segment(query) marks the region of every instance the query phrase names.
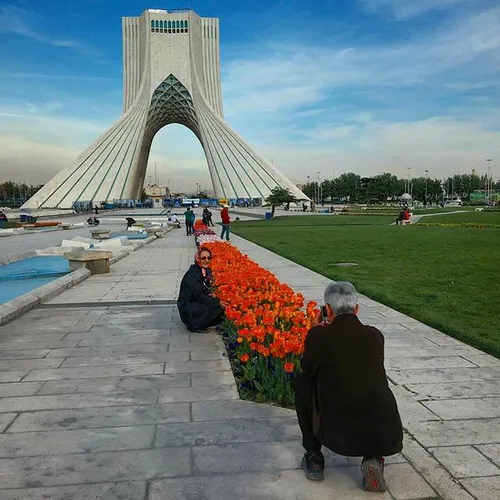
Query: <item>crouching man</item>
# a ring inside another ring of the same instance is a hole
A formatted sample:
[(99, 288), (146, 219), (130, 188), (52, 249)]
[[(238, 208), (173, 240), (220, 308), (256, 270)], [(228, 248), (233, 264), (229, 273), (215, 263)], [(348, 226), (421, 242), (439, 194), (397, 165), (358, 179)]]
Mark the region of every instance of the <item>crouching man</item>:
[(365, 491), (385, 492), (384, 469), (384, 457), (396, 454), (402, 450), (403, 430), (398, 408), (394, 396), (389, 388), (384, 366), (384, 337), (378, 329), (363, 325), (357, 317), (359, 310), (356, 290), (352, 284), (345, 282), (332, 282), (324, 293), (325, 305), (306, 338), (301, 373), (295, 380), (296, 410), (306, 452), (302, 460), (302, 466), (309, 480), (323, 480), (324, 458), (321, 451), (322, 445), (339, 455), (363, 457), (361, 468), (363, 479), (362, 486)]

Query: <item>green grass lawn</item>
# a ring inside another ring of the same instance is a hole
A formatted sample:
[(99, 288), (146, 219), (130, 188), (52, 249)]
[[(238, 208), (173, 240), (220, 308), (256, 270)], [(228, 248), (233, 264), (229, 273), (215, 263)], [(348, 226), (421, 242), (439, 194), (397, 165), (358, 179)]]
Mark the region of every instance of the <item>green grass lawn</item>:
[(454, 223), (471, 222), (485, 224), (500, 225), (500, 212), (473, 212), (438, 215), (430, 217), (425, 217), (419, 220), (422, 222), (435, 223)]
[[(500, 287), (498, 281), (498, 268), (500, 253), (500, 231), (495, 229), (452, 228), (408, 226), (404, 227), (390, 226), (393, 217), (331, 216), (297, 216), (265, 221), (246, 222), (231, 224), (235, 233), (334, 280), (350, 280), (360, 292), (370, 297), (500, 358)], [(334, 265), (339, 262), (355, 262), (359, 266), (342, 268)]]

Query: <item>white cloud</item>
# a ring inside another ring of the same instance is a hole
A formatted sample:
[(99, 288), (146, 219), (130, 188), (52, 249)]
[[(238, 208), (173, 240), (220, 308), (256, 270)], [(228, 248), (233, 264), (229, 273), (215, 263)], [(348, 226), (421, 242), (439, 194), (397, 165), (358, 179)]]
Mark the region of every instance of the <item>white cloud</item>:
[[(493, 169), (495, 178), (500, 178), (500, 129), (489, 130), (480, 122), (467, 122), (451, 118), (435, 118), (414, 122), (387, 123), (374, 121), (355, 130), (346, 143), (325, 141), (310, 148), (298, 147), (292, 143), (282, 143), (272, 148), (263, 148), (266, 158), (273, 157), (277, 167), (296, 180), (304, 181), (307, 175), (315, 177), (317, 171), (321, 171), (323, 177), (330, 177), (345, 172), (353, 171), (363, 175), (375, 175), (382, 172), (392, 172), (403, 177), (406, 167), (411, 167), (415, 176), (421, 175), (428, 168), (431, 176), (441, 178), (457, 172), (470, 172), (474, 165), (479, 173), (486, 169), (485, 158), (493, 158)], [(335, 127), (321, 131), (326, 138), (331, 130), (334, 136), (339, 128)], [(498, 167), (494, 166), (497, 157)]]
[(57, 47), (72, 49), (83, 54), (94, 56), (98, 55), (97, 51), (86, 46), (78, 40), (70, 39), (61, 39), (52, 37), (42, 33), (38, 30), (34, 28), (38, 17), (31, 11), (12, 5), (6, 5), (0, 8), (0, 33), (12, 34), (29, 38), (39, 42)]

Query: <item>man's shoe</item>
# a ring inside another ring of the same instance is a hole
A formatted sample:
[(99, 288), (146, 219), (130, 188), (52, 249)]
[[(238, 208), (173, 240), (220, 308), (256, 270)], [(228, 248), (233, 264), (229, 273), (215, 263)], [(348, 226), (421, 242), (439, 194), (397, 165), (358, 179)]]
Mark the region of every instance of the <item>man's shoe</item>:
[(363, 477), (362, 487), (364, 491), (375, 492), (386, 492), (386, 486), (384, 476), (384, 458), (363, 458), (361, 466), (361, 470)]
[(324, 472), (324, 458), (322, 452), (316, 453), (305, 453), (302, 459), (301, 467), (305, 472), (307, 479), (313, 481), (322, 481), (324, 478), (323, 470)]

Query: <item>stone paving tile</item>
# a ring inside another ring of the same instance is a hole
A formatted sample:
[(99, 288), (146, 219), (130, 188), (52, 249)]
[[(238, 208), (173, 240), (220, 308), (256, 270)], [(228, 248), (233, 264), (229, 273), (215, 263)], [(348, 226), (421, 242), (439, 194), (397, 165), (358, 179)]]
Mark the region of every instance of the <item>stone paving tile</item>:
[(242, 401), (208, 401), (204, 402), (194, 402), (192, 405), (192, 421), (199, 421), (228, 420), (243, 418), (257, 418), (288, 417), (293, 416), (295, 412), (293, 410), (261, 404)]
[(474, 445), (495, 442), (498, 440), (498, 430), (500, 427), (500, 418), (494, 419), (459, 420), (443, 421), (411, 422), (411, 431), (417, 435), (420, 443), (426, 447), (453, 446), (465, 445), (469, 444)]
[(0, 399), (0, 412), (23, 412), (40, 410), (61, 409), (73, 409), (91, 407), (99, 407), (122, 406), (140, 404), (152, 404), (156, 403), (158, 396), (157, 390), (138, 390), (136, 391), (124, 391), (109, 393), (93, 393), (65, 394), (24, 397), (8, 397)]
[[(136, 365), (123, 365), (107, 366), (85, 367), (78, 367), (41, 370), (31, 370), (23, 381), (61, 380), (66, 379), (99, 378), (104, 377), (163, 374), (164, 370), (164, 363), (154, 363), (156, 364)], [(52, 358), (54, 359), (62, 362), (61, 358)]]
[(424, 478), (419, 474), (415, 470), (410, 464), (394, 464), (387, 466), (385, 477), (388, 488), (396, 500), (406, 500), (423, 499), (428, 500), (435, 499), (440, 500), (433, 488), (431, 488)]
[(500, 367), (500, 360), (492, 356), (482, 353), (480, 354), (472, 355), (464, 354), (464, 358), (473, 363), (477, 365), (482, 367), (487, 366), (491, 366)]
[(100, 346), (79, 347), (71, 348), (61, 348), (51, 349), (46, 358), (59, 357), (67, 358), (74, 357), (84, 357), (112, 355), (136, 355), (154, 353), (168, 352), (168, 344), (135, 344), (131, 345), (122, 345)]
[(208, 422), (193, 422), (158, 425), (155, 436), (155, 447), (195, 446), (216, 445), (225, 445), (239, 443), (250, 443), (255, 441), (256, 435), (263, 442), (294, 440), (300, 442), (301, 438), (296, 416), (261, 419), (244, 418), (232, 421), (229, 426), (227, 420)]
[(20, 381), (23, 377), (25, 377), (29, 370), (25, 370), (21, 371), (17, 370), (18, 371), (0, 371), (0, 383), (12, 382), (16, 382)]
[(191, 374), (191, 382), (193, 387), (199, 386), (218, 385), (234, 385), (235, 382), (233, 373), (228, 366), (228, 370), (224, 371), (200, 372)]
[(0, 413), (0, 433), (3, 433), (8, 426), (12, 423), (18, 414), (16, 413)]
[(0, 349), (0, 360), (8, 359), (12, 360), (25, 359), (29, 359), (44, 358), (50, 351), (50, 349), (32, 349), (22, 350), (4, 351)]
[(209, 386), (191, 387), (187, 388), (161, 389), (158, 401), (160, 403), (185, 402), (205, 401), (224, 400), (239, 400), (238, 392), (235, 385), (222, 385), (218, 386), (214, 385)]
[(462, 480), (463, 484), (467, 489), (474, 497), (477, 500), (492, 500), (498, 498), (500, 490), (500, 475), (492, 477), (485, 477), (471, 478)]
[(66, 358), (62, 364), (60, 368), (75, 367), (95, 366), (106, 365), (135, 364), (163, 363), (180, 362), (189, 361), (189, 352), (182, 352), (158, 353), (152, 353), (136, 355), (114, 355), (83, 357), (76, 357)]
[(73, 409), (65, 410), (52, 410), (25, 412), (19, 415), (7, 432), (11, 433), (56, 430), (127, 426), (158, 424), (172, 422), (187, 422), (191, 420), (189, 403), (175, 403), (171, 404), (123, 406)]
[(409, 357), (404, 357), (394, 358), (390, 357), (385, 360), (385, 366), (388, 371), (405, 369), (406, 370), (417, 369), (422, 370), (442, 368), (455, 368), (466, 367), (475, 368), (474, 364), (459, 356), (449, 355), (451, 356)]
[(29, 457), (0, 459), (0, 480), (3, 488), (20, 488), (39, 487), (106, 482), (154, 479), (190, 475), (191, 469), (190, 450), (182, 448), (162, 449), (78, 454), (60, 455), (49, 455), (41, 457)]
[(102, 429), (68, 430), (61, 431), (43, 432), (8, 433), (0, 435), (0, 458), (38, 456), (97, 452), (143, 449), (150, 448), (156, 426), (151, 425), (143, 426), (106, 428)]
[(449, 446), (438, 448), (430, 448), (429, 450), (451, 473), (454, 477), (459, 478), (486, 476), (500, 475), (500, 469), (496, 466), (475, 448), (471, 446), (466, 446), (458, 447)]
[(475, 351), (475, 349), (469, 346), (462, 345), (458, 346), (416, 346), (412, 347), (408, 346), (402, 347), (394, 347), (392, 344), (392, 339), (386, 339), (385, 353), (387, 358), (398, 357), (396, 358), (417, 357), (426, 357), (433, 356), (437, 357), (448, 356), (460, 356), (474, 364), (473, 360), (469, 360), (467, 354)]
[(478, 449), (500, 468), (500, 443), (496, 442), (498, 443), (492, 444), (485, 444), (476, 446), (477, 450)]
[(20, 343), (11, 342), (7, 342), (0, 345), (0, 349), (5, 352), (6, 351), (10, 351), (14, 352), (20, 349), (34, 349), (32, 350), (45, 349), (70, 348), (78, 346), (78, 341), (72, 340), (57, 340), (53, 341), (49, 340), (41, 341), (43, 340), (37, 340), (35, 341), (26, 342), (25, 345), (20, 345)]
[(246, 500), (302, 500), (310, 498), (317, 500), (345, 499), (354, 500), (367, 500), (375, 498), (379, 500), (388, 500), (393, 498), (390, 493), (376, 494), (364, 492), (360, 489), (359, 468), (355, 467), (330, 468), (325, 471), (325, 481), (314, 483), (305, 479), (303, 475), (295, 471), (266, 472), (257, 474), (241, 474), (206, 477), (195, 476), (191, 478), (157, 481), (151, 483), (149, 500), (230, 500), (236, 497)]
[(424, 384), (408, 384), (406, 388), (422, 397), (436, 399), (458, 399), (477, 398), (500, 397), (500, 383), (497, 381), (485, 381), (481, 382), (459, 382)]
[(477, 381), (485, 381), (500, 380), (500, 369), (493, 367), (483, 367), (481, 368), (454, 368), (421, 370), (417, 369), (409, 370), (388, 370), (387, 375), (398, 384), (436, 383), (460, 382)]
[(133, 390), (154, 390), (178, 388), (189, 388), (191, 385), (190, 373), (183, 374), (173, 374), (157, 375), (135, 376), (109, 377), (104, 378), (59, 380), (42, 382), (43, 386), (37, 393), (39, 395), (62, 394), (73, 393), (103, 393)]
[(206, 349), (201, 349), (199, 350), (195, 350), (190, 352), (190, 360), (195, 361), (221, 360), (226, 358), (227, 354), (225, 349), (212, 350)]
[(427, 407), (443, 419), (446, 420), (469, 419), (490, 418), (500, 417), (500, 398), (489, 398), (485, 399), (471, 399), (451, 400), (429, 401), (422, 403)]
[(146, 482), (142, 481), (124, 481), (126, 482), (82, 485), (83, 484), (57, 487), (5, 490), (1, 490), (2, 500), (65, 500), (141, 500), (145, 497), (146, 489)]
[(12, 397), (21, 396), (29, 396), (33, 395), (39, 391), (43, 384), (43, 382), (28, 382), (24, 383), (14, 382), (12, 383), (6, 383), (0, 384), (0, 398)]
[(59, 358), (54, 358), (50, 359), (40, 359), (10, 360), (4, 360), (0, 361), (0, 371), (7, 371), (30, 370), (50, 368), (57, 368), (62, 364), (63, 360)]

